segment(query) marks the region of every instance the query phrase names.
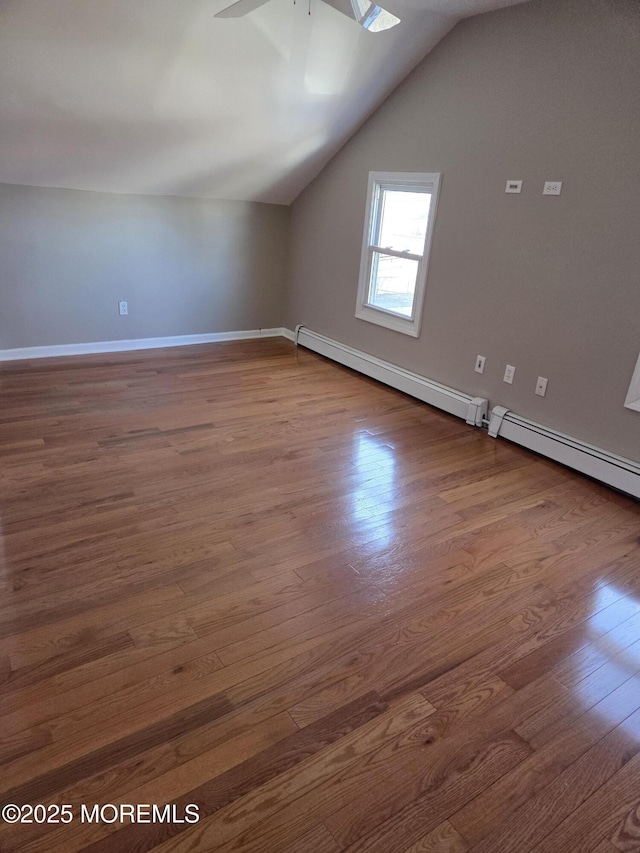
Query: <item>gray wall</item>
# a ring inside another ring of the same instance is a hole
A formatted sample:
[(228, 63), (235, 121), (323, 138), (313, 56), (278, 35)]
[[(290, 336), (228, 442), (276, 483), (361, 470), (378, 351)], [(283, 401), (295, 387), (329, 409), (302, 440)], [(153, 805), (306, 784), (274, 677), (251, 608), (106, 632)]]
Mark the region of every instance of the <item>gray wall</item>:
[[(640, 415), (622, 407), (640, 348), (640, 8), (638, 0), (534, 0), (524, 5), (462, 21), (371, 118), (294, 203), (292, 221), (292, 274), (286, 325), (302, 323), (319, 332), (471, 394), (481, 395), (522, 415), (635, 460), (640, 460)], [(443, 177), (421, 335), (417, 340), (354, 318), (368, 170), (440, 171)], [(542, 197), (543, 180), (564, 180), (561, 197)], [(524, 179), (522, 195), (504, 195), (506, 179)], [(545, 399), (533, 395), (537, 375), (550, 379)], [(513, 387), (501, 382), (506, 362), (517, 366)], [(477, 353), (488, 359), (483, 377), (472, 371)]]
[[(281, 326), (289, 237), (289, 208), (274, 205), (188, 198), (136, 196), (6, 185), (0, 185), (0, 349), (6, 348), (255, 329)], [(129, 317), (118, 316), (117, 300), (129, 301)]]

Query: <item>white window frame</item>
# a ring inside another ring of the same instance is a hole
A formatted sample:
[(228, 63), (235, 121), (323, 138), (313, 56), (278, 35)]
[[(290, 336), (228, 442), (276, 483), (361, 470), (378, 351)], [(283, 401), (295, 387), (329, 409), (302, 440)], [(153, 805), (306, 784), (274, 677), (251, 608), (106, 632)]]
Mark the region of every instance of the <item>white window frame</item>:
[(640, 412), (640, 357), (639, 355), (637, 362), (625, 402), (625, 407)]
[[(369, 172), (365, 222), (364, 227), (356, 310), (356, 317), (414, 337), (419, 335), (422, 318), (431, 246), (436, 217), (441, 175), (440, 173), (414, 173), (380, 172)], [(399, 252), (374, 245), (372, 237), (379, 224), (380, 207), (379, 203), (381, 190), (389, 190), (431, 192), (431, 201), (423, 254), (417, 255), (406, 252)], [(417, 260), (418, 266), (412, 316), (408, 317), (367, 303), (372, 262), (375, 252)]]

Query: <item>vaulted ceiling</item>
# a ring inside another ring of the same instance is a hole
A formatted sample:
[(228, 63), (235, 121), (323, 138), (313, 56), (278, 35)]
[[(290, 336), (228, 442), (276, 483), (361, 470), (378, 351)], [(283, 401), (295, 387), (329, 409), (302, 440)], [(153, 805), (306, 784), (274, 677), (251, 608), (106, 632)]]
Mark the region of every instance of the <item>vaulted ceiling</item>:
[(127, 193), (178, 195), (290, 203), (370, 113), (462, 17), (507, 6), (524, 0), (378, 0), (401, 19), (401, 24), (385, 32), (371, 33), (321, 0), (272, 0), (243, 18), (215, 18), (229, 0), (0, 0), (0, 182)]

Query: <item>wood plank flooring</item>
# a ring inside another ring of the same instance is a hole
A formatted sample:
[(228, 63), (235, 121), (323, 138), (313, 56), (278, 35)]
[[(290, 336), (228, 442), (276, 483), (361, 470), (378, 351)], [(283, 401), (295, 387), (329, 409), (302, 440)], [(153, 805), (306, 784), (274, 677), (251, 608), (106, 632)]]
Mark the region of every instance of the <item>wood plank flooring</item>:
[[(0, 850), (38, 853), (180, 851), (287, 853), (464, 853), (550, 853), (640, 851), (640, 507), (638, 503), (278, 338), (171, 350), (0, 364), (0, 803), (72, 805), (70, 823), (0, 823)], [(82, 820), (81, 805), (108, 805), (102, 821)], [(152, 805), (172, 804), (171, 821), (152, 819)], [(200, 820), (183, 822), (191, 803)], [(133, 821), (128, 805), (144, 806)]]

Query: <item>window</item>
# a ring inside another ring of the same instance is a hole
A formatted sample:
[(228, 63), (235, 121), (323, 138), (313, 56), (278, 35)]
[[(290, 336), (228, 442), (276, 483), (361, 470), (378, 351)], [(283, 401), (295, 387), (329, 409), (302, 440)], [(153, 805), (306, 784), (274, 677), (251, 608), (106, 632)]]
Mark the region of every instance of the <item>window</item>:
[(639, 355), (637, 362), (625, 402), (625, 407), (638, 411), (640, 411), (640, 357)]
[(419, 173), (415, 174), (371, 172), (369, 176), (366, 217), (361, 260), (356, 317), (417, 337), (419, 333), (426, 282), (430, 245), (433, 231), (440, 178), (439, 173)]

